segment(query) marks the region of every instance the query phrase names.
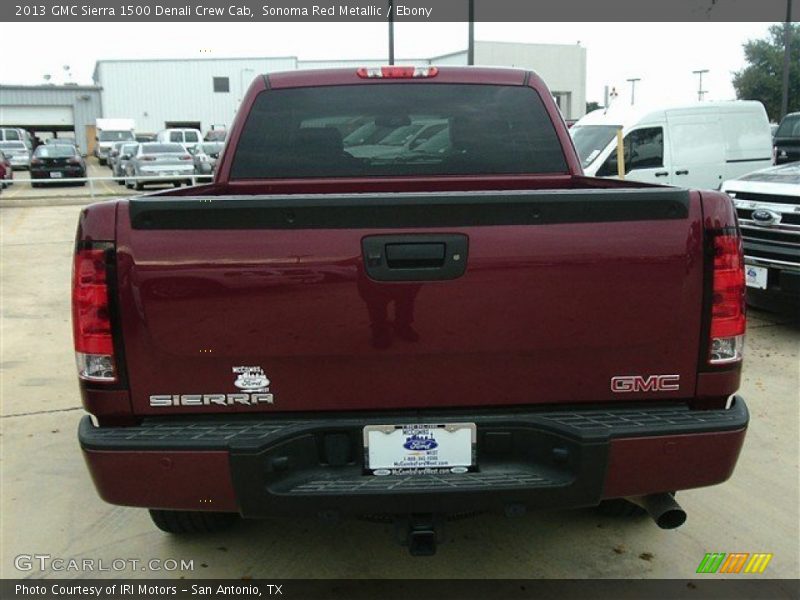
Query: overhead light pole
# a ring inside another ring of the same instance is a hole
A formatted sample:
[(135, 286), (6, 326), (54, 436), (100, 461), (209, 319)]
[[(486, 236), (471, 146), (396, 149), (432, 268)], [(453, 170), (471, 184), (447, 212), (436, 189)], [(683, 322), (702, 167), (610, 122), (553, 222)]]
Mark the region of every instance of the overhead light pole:
[(388, 26), (389, 44), (388, 53), (389, 65), (395, 65), (394, 40), (394, 17), (393, 4), (392, 0), (390, 0), (388, 8), (389, 12), (388, 19)]
[(789, 109), (789, 82), (790, 60), (791, 33), (792, 29), (791, 24), (792, 0), (787, 0), (786, 20), (784, 24), (784, 57), (782, 91), (781, 119), (787, 114)]
[(474, 0), (469, 0), (468, 7), (468, 41), (467, 64), (470, 65), (474, 65)]
[(703, 81), (703, 74), (710, 72), (708, 69), (702, 69), (693, 71), (692, 70), (692, 74), (699, 75), (698, 99), (698, 101), (702, 101), (704, 96), (706, 92), (703, 88), (702, 79)]
[(630, 79), (625, 80), (631, 83), (631, 105), (634, 105), (635, 99), (635, 87), (637, 82), (641, 81), (641, 78), (628, 78)]

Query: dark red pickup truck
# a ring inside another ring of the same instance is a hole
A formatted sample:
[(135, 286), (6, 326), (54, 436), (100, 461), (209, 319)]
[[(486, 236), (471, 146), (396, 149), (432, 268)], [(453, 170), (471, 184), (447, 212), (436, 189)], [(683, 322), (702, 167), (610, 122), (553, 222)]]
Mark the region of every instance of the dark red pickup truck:
[(81, 215), (76, 244), (73, 297), (75, 348), (86, 416), (79, 427), (80, 443), (99, 494), (110, 503), (149, 508), (158, 527), (176, 533), (215, 529), (235, 520), (292, 514), (389, 516), (403, 523), (412, 553), (433, 553), (444, 516), (494, 509), (514, 516), (528, 509), (641, 505), (664, 527), (676, 527), (685, 519), (673, 492), (720, 483), (733, 473), (749, 418), (738, 390), (745, 327), (742, 243), (732, 203), (725, 194), (584, 177), (561, 114), (538, 76), (514, 69), (388, 67), (270, 74), (254, 81), (233, 126), (213, 183), (91, 205)]

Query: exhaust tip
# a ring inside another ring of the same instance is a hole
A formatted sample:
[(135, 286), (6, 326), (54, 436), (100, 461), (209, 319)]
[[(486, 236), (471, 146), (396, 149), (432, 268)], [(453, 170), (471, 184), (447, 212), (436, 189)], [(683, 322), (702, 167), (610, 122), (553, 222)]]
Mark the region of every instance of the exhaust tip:
[(685, 523), (687, 516), (686, 512), (680, 508), (669, 510), (659, 516), (655, 521), (658, 527), (662, 529), (674, 529), (679, 527)]
[(664, 529), (674, 529), (684, 524), (687, 518), (687, 514), (675, 500), (673, 494), (669, 493), (660, 493), (636, 498), (630, 498), (629, 500), (645, 509), (659, 528)]

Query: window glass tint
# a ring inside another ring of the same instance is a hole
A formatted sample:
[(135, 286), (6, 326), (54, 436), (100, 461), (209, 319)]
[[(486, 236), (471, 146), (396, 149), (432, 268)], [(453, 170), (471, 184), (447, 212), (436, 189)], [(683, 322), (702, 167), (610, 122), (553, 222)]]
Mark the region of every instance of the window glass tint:
[(0, 142), (0, 148), (11, 150), (26, 149), (25, 143), (20, 142)]
[(800, 114), (796, 114), (794, 115), (788, 115), (784, 118), (776, 132), (775, 137), (800, 137)]
[(178, 131), (172, 131), (174, 132), (170, 132), (169, 139), (169, 141), (174, 142), (183, 142), (183, 136), (182, 132)]
[(69, 145), (60, 144), (56, 145), (42, 145), (37, 148), (34, 153), (35, 156), (41, 158), (63, 158), (75, 156), (75, 148)]
[(105, 142), (120, 141), (130, 140), (134, 139), (132, 131), (108, 131), (104, 130), (99, 133), (99, 141)]
[(8, 130), (4, 130), (6, 140), (19, 140), (22, 138), (21, 137), (18, 131), (11, 129), (6, 129)]
[(199, 137), (197, 133), (198, 132), (190, 131), (186, 131), (184, 134), (186, 143), (187, 142), (195, 142), (199, 141)]
[(186, 152), (185, 148), (179, 144), (170, 144), (168, 143), (164, 144), (148, 143), (146, 144), (142, 144), (142, 153), (146, 154), (163, 153), (178, 153), (185, 154)]
[[(663, 131), (661, 127), (639, 129), (631, 132), (624, 138), (625, 173), (639, 169), (659, 168), (663, 166), (664, 142)], [(614, 150), (597, 173), (597, 177), (614, 176), (618, 174), (617, 157), (617, 151)]]
[(213, 92), (224, 93), (229, 92), (230, 87), (229, 78), (227, 77), (213, 77)]
[(614, 138), (619, 127), (614, 125), (607, 126), (603, 125), (588, 125), (586, 126), (573, 127), (570, 131), (575, 146), (583, 167), (589, 166)]
[(126, 144), (124, 145), (123, 145), (120, 151), (121, 154), (132, 155), (136, 152), (138, 144)]
[(205, 143), (201, 145), (201, 147), (203, 152), (207, 154), (218, 153), (222, 150), (224, 144), (220, 143)]
[[(537, 93), (529, 87), (483, 85), (403, 83), (274, 90), (260, 93), (249, 115), (232, 166), (232, 178), (347, 177), (372, 176), (531, 173), (562, 173), (567, 171), (564, 155), (553, 126)], [(424, 147), (440, 134), (434, 149)]]

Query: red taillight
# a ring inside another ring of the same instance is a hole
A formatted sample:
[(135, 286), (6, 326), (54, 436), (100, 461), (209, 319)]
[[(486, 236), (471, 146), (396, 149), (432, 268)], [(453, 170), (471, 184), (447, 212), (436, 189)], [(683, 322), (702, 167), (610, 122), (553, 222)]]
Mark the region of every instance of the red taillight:
[(362, 67), (357, 69), (357, 75), (361, 78), (382, 78), (387, 79), (410, 78), (428, 78), (435, 77), (439, 71), (438, 67), (390, 66), (382, 67)]
[(67, 160), (68, 165), (69, 164), (76, 164), (74, 165), (80, 164), (80, 160), (77, 158), (71, 158)]
[(106, 252), (111, 246), (107, 244), (93, 244), (90, 248), (78, 249), (75, 255), (73, 267), (72, 308), (74, 342), (79, 373), (79, 377), (86, 380), (109, 382), (116, 381), (112, 332), (109, 308), (109, 300), (106, 259)]
[(143, 161), (155, 161), (157, 157), (145, 155), (138, 158)]
[(192, 156), (190, 155), (183, 155), (179, 157), (179, 160), (192, 160)]
[(31, 166), (37, 166), (43, 164), (43, 162), (41, 159), (35, 158), (30, 161)]
[(725, 364), (741, 360), (746, 325), (745, 304), (745, 274), (741, 236), (736, 232), (731, 233), (723, 232), (715, 235), (713, 239), (714, 256), (713, 267), (713, 286), (711, 304), (711, 312), (709, 364)]

